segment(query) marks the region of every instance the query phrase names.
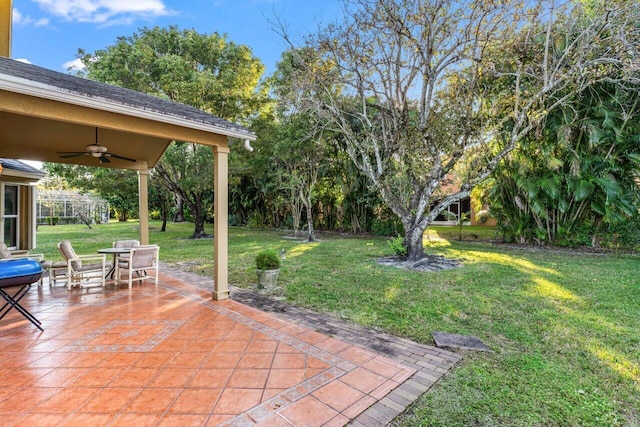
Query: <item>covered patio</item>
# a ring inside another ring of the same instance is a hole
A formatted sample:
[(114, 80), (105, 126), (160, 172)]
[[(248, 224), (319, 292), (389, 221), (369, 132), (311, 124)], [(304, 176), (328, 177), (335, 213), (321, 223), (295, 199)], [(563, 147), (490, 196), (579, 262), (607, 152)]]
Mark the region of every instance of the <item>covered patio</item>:
[(14, 310), (0, 321), (0, 419), (3, 425), (60, 425), (159, 426), (163, 425), (296, 426), (386, 425), (449, 370), (460, 357), (447, 351), (344, 324), (323, 316), (321, 320), (280, 308), (281, 314), (262, 311), (250, 305), (268, 306), (264, 301), (253, 300), (238, 289), (238, 300), (212, 301), (210, 295), (210, 279), (163, 266), (159, 286), (148, 283), (127, 290), (111, 286), (68, 291), (65, 287), (34, 286), (22, 302), (42, 323), (44, 333), (38, 330)]
[[(257, 137), (247, 129), (190, 106), (127, 89), (53, 71), (0, 56), (0, 158), (33, 160), (45, 162), (77, 164), (88, 166), (137, 170), (139, 179), (139, 197), (140, 243), (148, 244), (148, 182), (149, 170), (154, 167), (172, 141), (181, 141), (210, 146), (214, 154), (214, 211), (215, 221), (212, 253), (215, 263), (212, 297), (217, 300), (228, 299), (227, 266), (227, 226), (229, 137), (244, 140), (247, 145)], [(23, 243), (18, 249), (32, 249), (33, 241)]]

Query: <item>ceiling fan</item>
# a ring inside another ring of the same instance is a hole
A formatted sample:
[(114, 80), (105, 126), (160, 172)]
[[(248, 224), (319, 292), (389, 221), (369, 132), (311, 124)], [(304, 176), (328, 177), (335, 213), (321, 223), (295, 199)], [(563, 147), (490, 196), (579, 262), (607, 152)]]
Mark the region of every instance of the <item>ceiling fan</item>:
[(110, 163), (110, 158), (125, 160), (130, 162), (134, 162), (137, 160), (122, 156), (111, 153), (109, 153), (107, 147), (98, 144), (98, 129), (96, 126), (95, 133), (95, 142), (91, 144), (86, 145), (86, 150), (82, 152), (58, 152), (59, 157), (64, 159), (82, 156), (90, 156), (94, 157), (98, 159), (100, 163)]

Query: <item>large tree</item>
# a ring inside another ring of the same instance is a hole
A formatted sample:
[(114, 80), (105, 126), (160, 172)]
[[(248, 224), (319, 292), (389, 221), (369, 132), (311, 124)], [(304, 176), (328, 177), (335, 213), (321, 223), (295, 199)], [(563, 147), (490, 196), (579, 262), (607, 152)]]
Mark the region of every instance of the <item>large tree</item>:
[[(400, 0), (344, 0), (345, 21), (325, 28), (307, 39), (307, 47), (318, 52), (337, 73), (315, 73), (317, 60), (304, 67), (304, 76), (291, 82), (310, 85), (314, 90), (300, 90), (299, 105), (322, 118), (323, 126), (339, 134), (352, 161), (370, 180), (388, 206), (403, 223), (409, 260), (424, 260), (423, 231), (448, 205), (469, 195), (474, 185), (489, 176), (503, 158), (526, 136), (540, 128), (549, 113), (564, 105), (573, 93), (581, 92), (597, 82), (615, 78), (618, 85), (637, 79), (639, 38), (636, 26), (640, 8), (635, 1), (607, 9), (605, 2), (597, 2), (598, 13), (585, 13), (581, 6), (568, 1)], [(446, 194), (441, 187), (455, 173), (459, 181), (459, 192)], [(299, 56), (300, 63), (305, 65), (305, 56)]]
[(208, 214), (213, 203), (213, 191), (211, 183), (213, 182), (213, 153), (210, 147), (191, 143), (175, 142), (168, 147), (162, 159), (154, 169), (154, 173), (164, 182), (163, 187), (168, 188), (175, 194), (184, 201), (193, 217), (195, 228), (193, 238), (205, 237), (204, 224), (208, 218)]
[[(176, 27), (164, 28), (144, 28), (128, 37), (118, 37), (116, 44), (91, 54), (80, 50), (80, 58), (86, 67), (85, 74), (90, 78), (144, 92), (194, 106), (224, 119), (245, 124), (259, 113), (266, 100), (265, 91), (259, 86), (264, 67), (247, 46), (239, 45), (229, 41), (226, 35), (214, 34), (200, 34), (193, 30), (180, 30)], [(156, 166), (156, 172), (189, 208), (195, 224), (192, 238), (205, 237), (204, 223), (212, 202), (213, 167), (211, 149), (177, 141)]]
[(297, 233), (303, 206), (306, 212), (308, 241), (315, 241), (313, 208), (317, 182), (328, 163), (327, 156), (327, 139), (332, 135), (317, 125), (317, 117), (307, 111), (298, 109), (297, 98), (313, 96), (306, 91), (307, 87), (303, 85), (296, 87), (291, 84), (292, 79), (299, 78), (301, 70), (295, 58), (303, 56), (308, 67), (315, 60), (314, 70), (318, 71), (322, 66), (322, 62), (314, 50), (289, 50), (284, 52), (270, 83), (277, 101), (275, 113), (275, 141), (273, 141), (281, 185), (288, 194), (287, 200), (293, 219), (294, 234)]
[(316, 134), (310, 124), (314, 121), (304, 115), (294, 114), (283, 118), (278, 124), (277, 140), (273, 142), (278, 155), (275, 159), (279, 174), (280, 184), (288, 194), (288, 205), (293, 217), (293, 228), (296, 235), (299, 227), (302, 208), (306, 211), (307, 227), (307, 240), (312, 243), (315, 239), (313, 210), (316, 187), (318, 180), (327, 164), (327, 159), (324, 153), (326, 145), (322, 134)]

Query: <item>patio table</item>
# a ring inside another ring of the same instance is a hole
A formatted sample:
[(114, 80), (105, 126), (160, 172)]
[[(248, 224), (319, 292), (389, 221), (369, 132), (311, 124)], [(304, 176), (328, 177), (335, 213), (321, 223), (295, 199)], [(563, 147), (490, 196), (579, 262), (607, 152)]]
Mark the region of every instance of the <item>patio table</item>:
[(112, 280), (115, 271), (117, 259), (118, 255), (127, 254), (131, 252), (131, 248), (123, 247), (112, 247), (108, 248), (104, 248), (97, 251), (100, 254), (113, 254), (113, 263), (109, 271), (106, 275), (105, 278), (111, 277)]

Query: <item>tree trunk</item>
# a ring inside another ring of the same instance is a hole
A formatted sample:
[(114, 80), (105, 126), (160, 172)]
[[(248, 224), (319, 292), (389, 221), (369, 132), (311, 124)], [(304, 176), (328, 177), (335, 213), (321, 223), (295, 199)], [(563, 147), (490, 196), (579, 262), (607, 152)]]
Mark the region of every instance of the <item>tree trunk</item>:
[(161, 203), (161, 217), (162, 221), (161, 232), (166, 232), (166, 227), (168, 216), (168, 207), (166, 203), (162, 202)]
[(292, 219), (292, 224), (294, 233), (294, 237), (298, 238), (298, 234), (300, 226), (300, 215), (298, 209), (298, 207), (293, 204), (291, 205)]
[(174, 222), (179, 223), (180, 223), (185, 221), (184, 214), (184, 201), (182, 197), (178, 194), (176, 194), (176, 212), (174, 216)]
[(312, 212), (310, 208), (307, 208), (307, 214), (308, 234), (308, 240), (309, 242), (313, 242), (316, 240), (315, 235), (313, 223), (313, 217)]
[(306, 213), (308, 229), (308, 241), (313, 242), (316, 240), (314, 231), (312, 210), (311, 197), (304, 197), (300, 194), (306, 209)]
[(352, 214), (351, 224), (352, 230), (354, 234), (360, 234), (362, 229), (360, 223), (360, 222), (356, 213)]
[(198, 202), (190, 205), (194, 218), (194, 234), (189, 238), (195, 239), (211, 237), (205, 233), (204, 225), (205, 221), (205, 215), (202, 204)]
[(595, 248), (599, 246), (599, 232), (603, 221), (603, 217), (598, 216), (595, 222), (595, 224), (594, 231), (591, 237), (591, 248)]
[(409, 261), (417, 261), (426, 257), (423, 244), (423, 237), (424, 229), (419, 227), (409, 227), (405, 226), (405, 230), (404, 243), (408, 250), (407, 259)]
[(194, 218), (194, 231), (191, 237), (189, 238), (194, 239), (196, 239), (209, 237), (210, 236), (205, 233), (204, 226), (204, 219), (202, 218)]

